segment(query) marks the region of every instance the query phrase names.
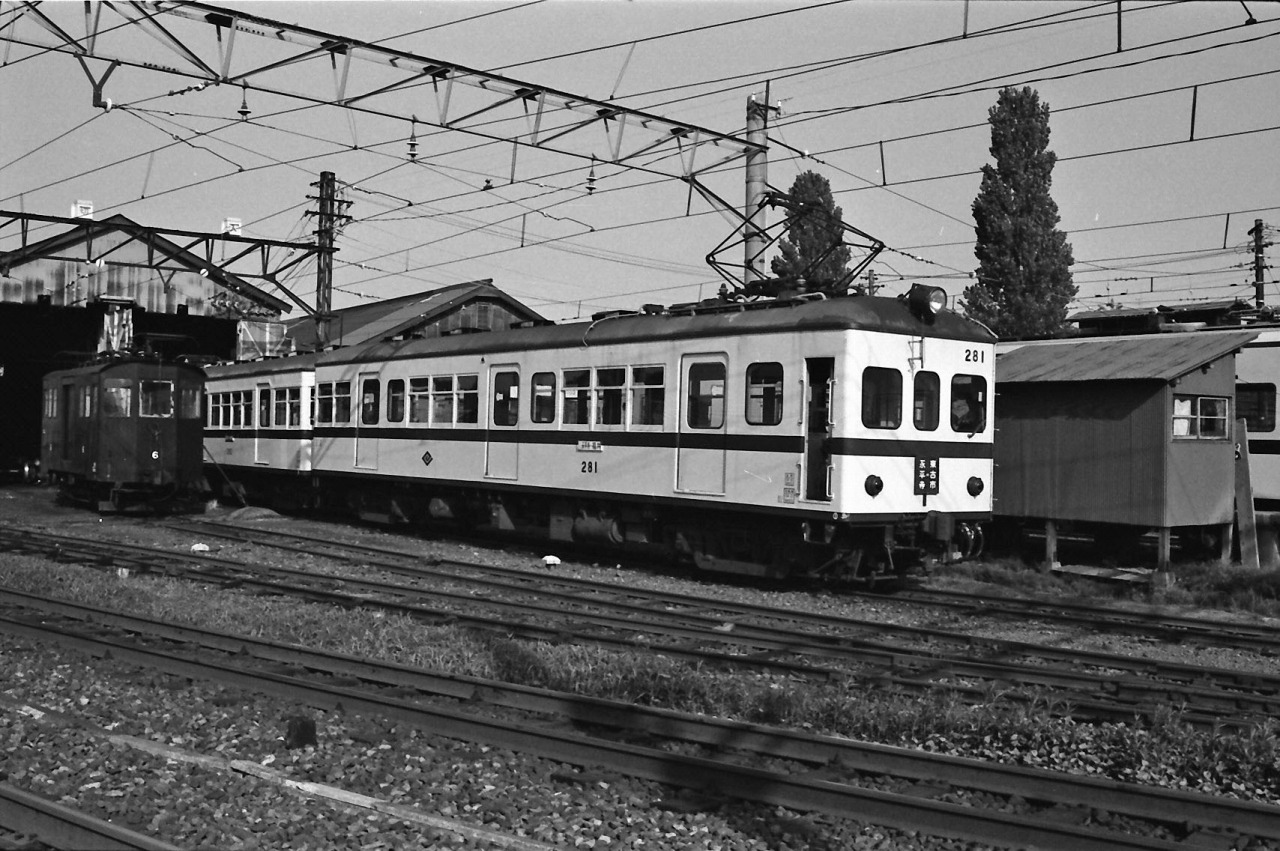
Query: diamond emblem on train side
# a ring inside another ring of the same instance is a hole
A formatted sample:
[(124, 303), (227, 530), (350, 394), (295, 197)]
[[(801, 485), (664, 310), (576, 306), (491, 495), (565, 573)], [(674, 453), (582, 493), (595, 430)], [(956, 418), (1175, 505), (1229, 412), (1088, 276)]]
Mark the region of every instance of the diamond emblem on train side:
[(425, 466), (429, 466), (432, 462), (434, 460), (432, 455), (429, 451), (425, 451), (423, 454), (421, 459), (424, 465)]

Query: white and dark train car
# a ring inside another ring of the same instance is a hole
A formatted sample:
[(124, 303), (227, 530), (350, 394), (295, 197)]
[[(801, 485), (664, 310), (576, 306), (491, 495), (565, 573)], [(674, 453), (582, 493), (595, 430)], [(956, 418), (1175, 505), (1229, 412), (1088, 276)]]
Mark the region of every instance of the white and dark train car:
[(1277, 386), (1280, 382), (1280, 325), (1253, 327), (1260, 332), (1257, 338), (1245, 346), (1236, 357), (1236, 393), (1237, 415), (1245, 420), (1250, 458), (1250, 479), (1254, 495), (1255, 510), (1261, 515), (1265, 513), (1268, 525), (1280, 528), (1280, 431), (1277, 427)]
[(41, 466), (45, 479), (58, 487), (62, 497), (104, 511), (172, 511), (202, 507), (207, 487), (203, 479), (201, 403), (204, 375), (198, 366), (145, 355), (114, 355), (84, 366), (51, 372), (43, 378)]
[(268, 360), (215, 365), (207, 368), (204, 443), (208, 479), (215, 492), (238, 503), (259, 502), (285, 509), (304, 509), (314, 505), (314, 492), (311, 479), (313, 393), (317, 354), (305, 354)]
[[(206, 438), (228, 476), (273, 474), (308, 489), (300, 502), (353, 511), (364, 518), (535, 534), (548, 539), (661, 549), (687, 557), (703, 569), (771, 576), (822, 574), (865, 577), (905, 571), (927, 550), (952, 558), (974, 550), (991, 507), (994, 338), (986, 328), (945, 309), (942, 290), (919, 287), (907, 298), (819, 298), (597, 317), (594, 321), (420, 340), (385, 342), (327, 352), (314, 358), (313, 422), (279, 426), (278, 388), (307, 386), (299, 359), (210, 369), (210, 415), (224, 393), (239, 393), (240, 420), (209, 427)], [(269, 441), (279, 431), (276, 461), (240, 446), (242, 435)], [(300, 467), (309, 440), (310, 476)], [(249, 422), (272, 411), (271, 424)]]

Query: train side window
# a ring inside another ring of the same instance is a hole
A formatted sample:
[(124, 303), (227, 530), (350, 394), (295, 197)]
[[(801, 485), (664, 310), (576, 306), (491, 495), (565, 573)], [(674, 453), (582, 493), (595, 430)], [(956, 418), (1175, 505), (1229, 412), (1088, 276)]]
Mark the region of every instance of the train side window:
[(776, 362), (751, 363), (746, 370), (747, 393), (746, 404), (746, 422), (753, 425), (776, 425), (781, 422), (783, 414), (783, 393), (784, 371), (783, 366)]
[(300, 426), (303, 406), (303, 388), (299, 387), (288, 388), (288, 426)]
[(983, 376), (959, 374), (952, 377), (951, 386), (951, 407), (950, 422), (952, 431), (971, 434), (984, 432), (986, 427), (987, 382)]
[(432, 404), (431, 421), (433, 425), (453, 425), (454, 406), (453, 375), (432, 376)]
[(531, 420), (535, 423), (551, 423), (555, 421), (556, 405), (556, 378), (555, 373), (550, 372), (534, 373), (531, 382)]
[(1237, 417), (1245, 418), (1247, 431), (1251, 434), (1270, 433), (1276, 430), (1276, 416), (1277, 386), (1273, 383), (1236, 384)]
[(343, 424), (351, 422), (352, 414), (352, 389), (350, 381), (334, 382), (334, 423)]
[(456, 376), (457, 396), (457, 424), (478, 424), (479, 401), (478, 374), (465, 374)]
[(595, 369), (596, 386), (595, 391), (595, 425), (610, 426), (622, 425), (625, 421), (625, 395), (626, 367), (611, 367)]
[(249, 428), (253, 426), (253, 404), (252, 391), (241, 391), (236, 393), (235, 414), (235, 425)]
[(131, 381), (127, 379), (107, 379), (104, 383), (102, 394), (102, 412), (105, 417), (130, 417), (132, 409), (133, 389)]
[(55, 418), (57, 415), (57, 390), (53, 387), (46, 387), (43, 391), (43, 417), (47, 419)]
[(364, 379), (361, 384), (360, 423), (364, 425), (373, 425), (379, 423), (380, 395), (380, 382), (376, 379)]
[(589, 424), (590, 412), (591, 374), (589, 369), (563, 371), (563, 391), (562, 423), (582, 425)]
[(405, 411), (405, 383), (403, 379), (392, 379), (387, 382), (387, 421), (393, 423), (403, 422)]
[(94, 403), (95, 397), (94, 392), (95, 388), (91, 386), (82, 386), (79, 409), (79, 416), (87, 418), (94, 416)]
[(725, 390), (725, 365), (721, 363), (695, 363), (690, 365), (688, 375), (688, 400), (687, 419), (689, 427), (700, 429), (720, 429), (724, 424)]
[(660, 426), (664, 424), (665, 402), (665, 368), (661, 366), (632, 367), (631, 397), (631, 425), (643, 425)]
[(278, 388), (273, 391), (272, 397), (273, 399), (273, 406), (272, 421), (275, 426), (282, 427), (286, 425), (288, 417), (288, 401), (287, 390), (284, 388)]
[(1178, 439), (1225, 439), (1229, 434), (1229, 399), (1225, 397), (1175, 395), (1173, 405), (1173, 438)]
[(427, 376), (409, 379), (409, 421), (415, 423), (429, 423), (431, 406), (430, 399), (430, 392), (431, 380)]
[(260, 428), (269, 428), (272, 424), (273, 400), (273, 396), (271, 388), (267, 387), (263, 387), (258, 389), (258, 418), (257, 423)]
[(926, 431), (935, 431), (939, 424), (940, 392), (940, 379), (937, 373), (925, 371), (917, 372), (914, 378), (913, 423), (917, 430)]
[(180, 386), (178, 398), (178, 416), (182, 419), (202, 419), (202, 401), (203, 395), (199, 387), (187, 386)]
[(494, 374), (493, 393), (493, 424), (501, 426), (515, 426), (518, 421), (518, 410), (519, 376), (517, 372), (511, 371), (505, 371)]
[(862, 419), (864, 427), (876, 429), (895, 429), (900, 427), (902, 419), (902, 374), (896, 369), (878, 367), (867, 367), (863, 372)]
[(316, 424), (326, 424), (334, 422), (334, 384), (329, 382), (325, 382), (316, 385), (316, 397), (315, 420)]

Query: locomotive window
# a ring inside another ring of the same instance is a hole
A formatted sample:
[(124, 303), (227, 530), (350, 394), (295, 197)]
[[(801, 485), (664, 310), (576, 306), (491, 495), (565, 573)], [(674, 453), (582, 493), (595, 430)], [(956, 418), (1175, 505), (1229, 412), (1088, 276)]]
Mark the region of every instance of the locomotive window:
[(493, 424), (503, 426), (515, 426), (518, 421), (518, 407), (519, 377), (517, 372), (509, 371), (494, 374)]
[(266, 428), (271, 426), (273, 405), (272, 400), (272, 390), (268, 387), (260, 387), (258, 390), (258, 418), (257, 423), (260, 428)]
[(457, 376), (457, 424), (478, 424), (479, 399), (478, 384), (478, 376), (474, 374)]
[(776, 425), (781, 422), (783, 414), (783, 393), (784, 371), (780, 363), (773, 362), (751, 363), (746, 370), (747, 393), (746, 406), (746, 420), (750, 425)]
[(174, 415), (173, 383), (169, 381), (141, 380), (139, 391), (139, 415), (143, 417), (170, 418)]
[(902, 423), (902, 374), (895, 369), (876, 367), (867, 367), (863, 372), (862, 421), (865, 427), (879, 429), (897, 429)]
[(983, 376), (959, 374), (953, 377), (951, 384), (951, 406), (950, 423), (953, 431), (972, 434), (985, 431), (986, 423), (985, 418), (987, 394), (987, 382)]
[(432, 381), (432, 389), (431, 393), (432, 403), (431, 421), (433, 425), (453, 425), (454, 407), (453, 376), (433, 376)]
[(563, 397), (562, 422), (566, 424), (575, 424), (584, 425), (589, 423), (590, 409), (590, 370), (564, 370), (563, 375)]
[(556, 378), (554, 373), (550, 372), (534, 373), (531, 383), (532, 396), (531, 401), (531, 420), (536, 423), (550, 423), (555, 421), (555, 406)]
[(132, 407), (133, 387), (129, 379), (106, 379), (102, 391), (102, 412), (105, 417), (127, 417), (131, 415)]
[(725, 365), (720, 363), (696, 363), (689, 366), (688, 375), (688, 408), (687, 419), (689, 427), (701, 429), (717, 429), (722, 427), (724, 422)]
[(79, 408), (79, 415), (86, 418), (94, 416), (94, 388), (91, 386), (83, 386), (81, 389), (81, 396)]
[(916, 373), (914, 380), (913, 422), (916, 430), (929, 431), (936, 430), (939, 424), (940, 390), (940, 378), (936, 373), (925, 371)]
[(403, 379), (388, 380), (387, 389), (387, 421), (395, 423), (403, 422), (405, 411), (405, 383)]
[(595, 425), (620, 425), (624, 424), (625, 404), (625, 389), (626, 369), (621, 367), (613, 368), (597, 368), (596, 373), (595, 408)]
[(380, 393), (380, 382), (376, 379), (364, 379), (361, 383), (360, 423), (366, 425), (372, 425), (379, 423)]
[(1173, 435), (1175, 439), (1226, 439), (1229, 433), (1228, 426), (1229, 399), (1222, 397), (1175, 395), (1173, 410)]
[(180, 386), (178, 402), (178, 416), (183, 419), (200, 419), (202, 415), (201, 404), (203, 395), (199, 387), (187, 386)]
[(409, 422), (424, 423), (429, 422), (430, 402), (430, 378), (423, 377), (421, 378), (411, 378), (409, 384)]
[(1269, 433), (1276, 430), (1276, 414), (1277, 386), (1272, 383), (1236, 384), (1237, 416), (1245, 419), (1247, 428), (1250, 434)]
[(53, 387), (45, 387), (43, 393), (43, 416), (46, 418), (53, 418), (57, 417), (57, 389)]
[(631, 421), (633, 425), (653, 425), (660, 426), (664, 423), (665, 392), (664, 367), (660, 366), (632, 367), (632, 408)]

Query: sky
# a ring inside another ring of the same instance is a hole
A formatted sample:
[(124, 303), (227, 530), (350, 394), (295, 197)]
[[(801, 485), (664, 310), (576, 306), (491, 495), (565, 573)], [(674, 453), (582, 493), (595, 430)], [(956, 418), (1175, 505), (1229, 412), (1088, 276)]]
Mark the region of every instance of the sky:
[[(415, 68), (431, 60), (648, 114), (677, 125), (744, 139), (748, 97), (768, 94), (767, 184), (782, 192), (806, 169), (827, 178), (845, 222), (886, 245), (872, 265), (883, 294), (897, 294), (922, 281), (960, 297), (976, 266), (971, 206), (990, 155), (988, 112), (1002, 86), (1031, 86), (1050, 110), (1054, 197), (1075, 261), (1073, 310), (1254, 298), (1251, 229), (1260, 218), (1273, 234), (1280, 221), (1280, 4), (1273, 0), (1097, 3), (844, 0), (805, 3), (770, 0), (324, 0), (214, 3), (220, 8), (400, 51)], [(608, 162), (609, 141), (595, 124), (563, 137), (565, 150), (536, 150), (508, 141), (532, 126), (495, 108), (492, 123), (468, 122), (486, 135), (438, 127), (442, 95), (419, 82), (384, 96), (381, 113), (333, 103), (399, 77), (387, 66), (340, 62), (332, 52), (252, 77), (250, 84), (202, 85), (174, 45), (103, 8), (95, 56), (82, 61), (61, 50), (25, 9), (5, 0), (0, 10), (0, 209), (64, 217), (78, 200), (92, 201), (97, 218), (117, 213), (149, 226), (218, 233), (228, 217), (242, 221), (244, 235), (271, 240), (312, 240), (318, 174), (334, 172), (349, 219), (336, 237), (333, 307), (340, 308), (486, 278), (552, 320), (708, 298), (725, 282), (705, 257), (722, 246), (725, 262), (741, 264), (737, 220), (681, 180), (686, 161), (666, 146), (618, 165)], [(734, 148), (704, 145), (688, 153), (706, 189), (742, 210), (746, 167)], [(227, 76), (299, 51), (256, 32), (237, 32)], [(224, 67), (212, 26), (164, 14), (165, 32), (216, 68)], [(59, 0), (35, 5), (53, 23), (78, 39), (86, 32), (84, 3)], [(307, 304), (316, 298), (315, 265), (296, 266), (284, 284)], [(448, 117), (485, 106), (488, 93), (460, 88)], [(1267, 270), (1266, 301), (1280, 305), (1276, 272)], [(0, 229), (0, 250), (17, 247), (13, 225)], [(113, 108), (95, 107), (93, 76)], [(109, 73), (108, 55), (128, 60)]]

